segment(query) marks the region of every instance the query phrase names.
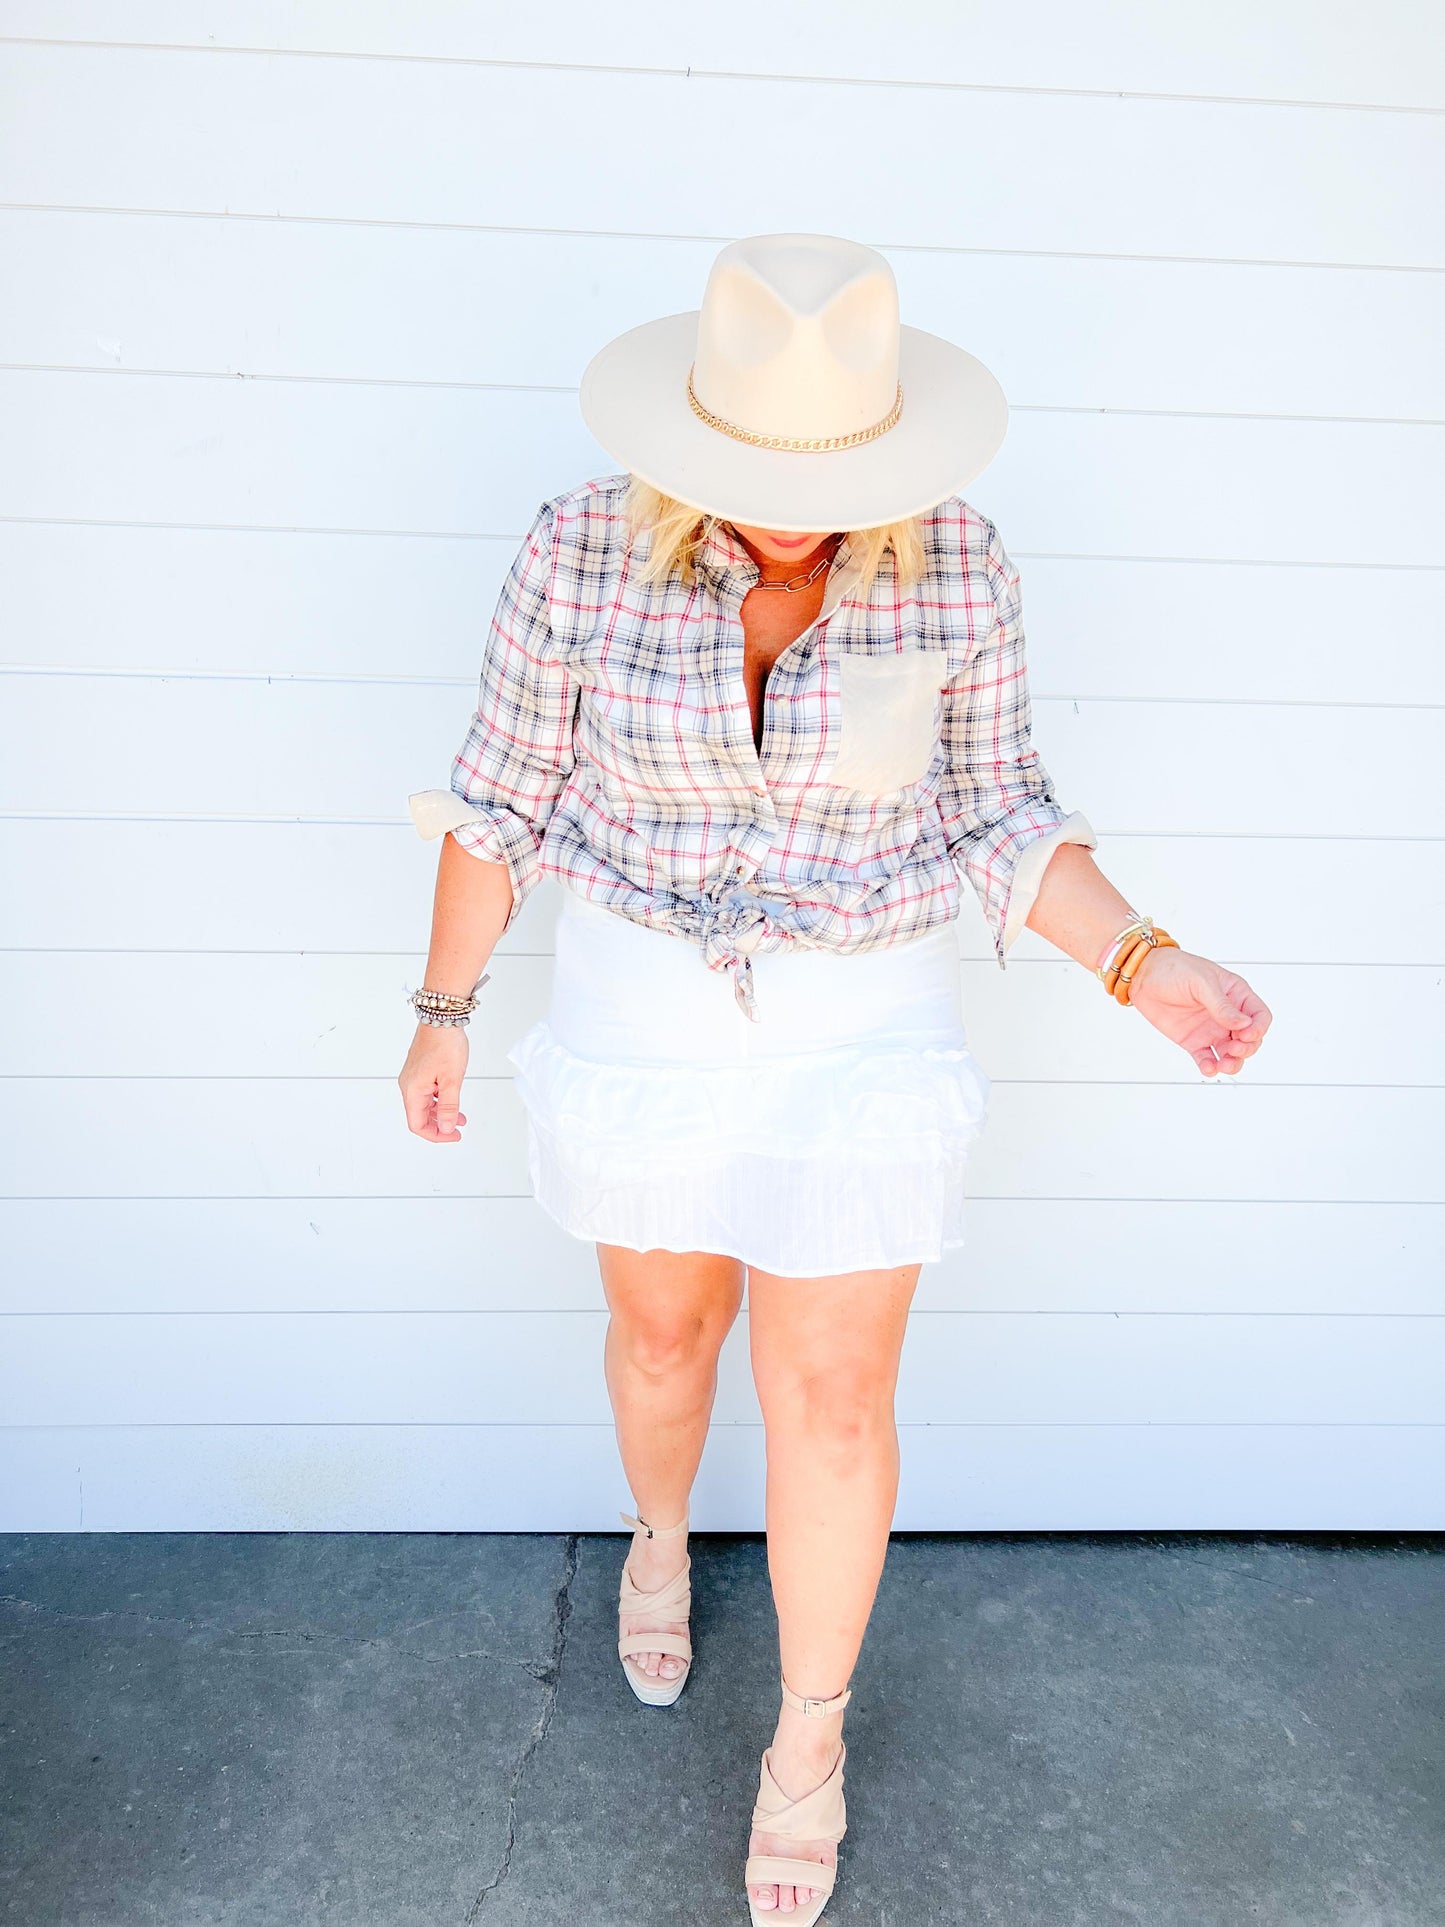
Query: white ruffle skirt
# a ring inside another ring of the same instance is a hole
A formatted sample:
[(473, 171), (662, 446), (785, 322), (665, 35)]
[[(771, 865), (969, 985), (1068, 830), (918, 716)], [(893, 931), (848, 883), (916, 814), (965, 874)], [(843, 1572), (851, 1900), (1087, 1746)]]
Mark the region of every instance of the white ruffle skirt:
[(739, 1009), (728, 974), (710, 969), (692, 942), (636, 923), (562, 886), (550, 1009), (507, 1052), (527, 1114), (529, 1173), (536, 1200), (572, 1236), (635, 1248), (723, 1253), (780, 1276), (821, 1276), (935, 1260), (964, 1241), (964, 1172), (968, 1148), (985, 1124), (990, 1080), (966, 1044), (957, 931), (949, 924), (895, 945), (851, 955), (801, 948), (752, 955), (757, 1021)]

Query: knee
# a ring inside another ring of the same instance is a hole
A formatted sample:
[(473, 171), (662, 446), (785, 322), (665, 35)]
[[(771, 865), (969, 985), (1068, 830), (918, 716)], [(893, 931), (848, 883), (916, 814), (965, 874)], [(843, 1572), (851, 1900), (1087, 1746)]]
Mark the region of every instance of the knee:
[(818, 1446), (844, 1454), (859, 1449), (894, 1426), (892, 1379), (867, 1367), (835, 1369), (797, 1376), (773, 1388), (764, 1405), (766, 1422), (797, 1428)]
[(722, 1334), (713, 1333), (707, 1321), (697, 1315), (681, 1317), (644, 1317), (612, 1322), (615, 1341), (626, 1365), (649, 1378), (660, 1379), (690, 1374), (713, 1365)]

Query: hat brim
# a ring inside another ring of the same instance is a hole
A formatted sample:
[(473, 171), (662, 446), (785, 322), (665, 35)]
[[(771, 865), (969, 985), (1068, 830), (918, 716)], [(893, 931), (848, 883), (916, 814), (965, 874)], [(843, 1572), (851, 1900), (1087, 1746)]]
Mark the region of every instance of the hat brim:
[(979, 359), (941, 337), (901, 324), (899, 370), (904, 402), (898, 421), (880, 436), (843, 451), (809, 452), (757, 448), (703, 422), (689, 404), (685, 385), (696, 350), (698, 310), (653, 319), (614, 338), (595, 355), (583, 373), (579, 399), (585, 424), (607, 453), (652, 486), (705, 512), (773, 531), (808, 532), (881, 526), (927, 510), (970, 483), (993, 459), (1006, 435), (1009, 409), (998, 380)]

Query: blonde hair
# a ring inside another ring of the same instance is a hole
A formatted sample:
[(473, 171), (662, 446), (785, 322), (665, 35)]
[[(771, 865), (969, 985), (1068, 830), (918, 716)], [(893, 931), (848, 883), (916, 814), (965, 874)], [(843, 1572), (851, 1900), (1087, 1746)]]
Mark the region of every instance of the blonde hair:
[[(666, 494), (631, 474), (623, 505), (631, 541), (645, 530), (651, 530), (650, 552), (637, 569), (643, 586), (656, 586), (674, 573), (689, 587), (696, 579), (695, 559), (711, 528), (724, 521)], [(914, 516), (902, 521), (844, 532), (851, 552), (861, 571), (856, 593), (867, 594), (887, 552), (892, 550), (896, 580), (901, 584), (919, 581), (925, 572), (925, 550), (920, 517)]]

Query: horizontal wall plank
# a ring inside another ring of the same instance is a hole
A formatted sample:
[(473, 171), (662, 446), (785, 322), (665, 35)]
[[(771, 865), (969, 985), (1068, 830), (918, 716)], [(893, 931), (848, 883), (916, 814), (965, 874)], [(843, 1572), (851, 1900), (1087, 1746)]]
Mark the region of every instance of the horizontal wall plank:
[[(0, 1202), (1, 1314), (563, 1310), (597, 1309), (603, 1302), (594, 1247), (567, 1235), (529, 1198), (445, 1198), (12, 1200)], [(1400, 1314), (1445, 1312), (1445, 1208), (1439, 1205), (1249, 1202), (1019, 1200), (973, 1197), (969, 1202), (968, 1243), (922, 1268), (914, 1302), (920, 1310), (1105, 1313)]]
[[(249, 953), (386, 951), (409, 967), (428, 931), (438, 845), (420, 840), (409, 822), (385, 825), (37, 819), (0, 817), (0, 890), (7, 905), (7, 939), (25, 948)], [(1123, 835), (1099, 825), (1098, 863), (1130, 901), (1145, 905), (1192, 949), (1245, 969), (1257, 963), (1436, 965), (1445, 959), (1445, 894), (1420, 884), (1435, 859), (1433, 848), (1405, 840)], [(548, 876), (528, 900), (496, 955), (551, 952), (561, 885)], [(957, 924), (964, 956), (987, 962), (994, 953), (979, 906), (966, 894)], [(1059, 951), (1026, 928), (1009, 953), (1009, 965), (1058, 960)], [(1370, 901), (1391, 904), (1389, 925), (1379, 930), (1363, 910)]]
[(461, 60), (553, 62), (561, 45), (571, 63), (826, 76), (960, 86), (1057, 87), (1255, 97), (1310, 102), (1341, 100), (1438, 107), (1445, 99), (1441, 49), (1428, 12), (1410, 0), (1383, 0), (1368, 16), (1334, 9), (1325, 29), (1313, 0), (1270, 0), (1264, 32), (1259, 9), (1243, 0), (1219, 0), (1207, 10), (1155, 8), (1108, 0), (1083, 13), (1065, 0), (1021, 0), (1004, 12), (986, 0), (954, 0), (945, 33), (930, 8), (901, 11), (878, 36), (874, 11), (859, 0), (801, 0), (782, 12), (757, 0), (740, 0), (731, 8), (725, 55), (708, 20), (660, 0), (638, 0), (613, 15), (571, 0), (540, 16), (518, 11), (459, 9), (448, 0), (414, 0), (404, 9), (367, 0), (128, 0), (119, 11), (111, 0), (8, 0), (7, 33), (47, 40), (106, 41)]
[[(462, 542), (433, 538), (21, 523), (0, 523), (0, 564), (7, 590), (7, 621), (0, 648), (7, 664), (71, 669), (393, 680), (448, 679), (462, 691), (474, 690), (487, 627), (516, 544), (510, 536)], [(1022, 574), (1032, 687), (1039, 696), (1215, 701), (1223, 693), (1273, 702), (1445, 703), (1445, 655), (1421, 643), (1445, 627), (1445, 571), (1022, 555), (1009, 549)], [(135, 592), (137, 584), (164, 579), (168, 592), (162, 602)], [(1366, 689), (1357, 684), (1361, 650), (1367, 644), (1372, 672)]]
[[(781, 229), (806, 227), (822, 199), (849, 208), (849, 231), (889, 243), (1429, 266), (1441, 259), (1438, 211), (1415, 184), (1439, 176), (1443, 132), (1432, 117), (1226, 103), (1195, 103), (1060, 91), (1008, 93), (869, 87), (869, 140), (855, 138), (855, 92), (809, 78), (768, 80), (559, 67), (222, 58), (183, 50), (9, 45), (3, 113), (11, 131), (10, 201), (150, 208), (186, 208), (311, 218), (480, 223), (596, 231), (694, 232), (703, 195), (711, 232), (751, 232), (764, 205)], [(901, 195), (879, 152), (908, 153), (913, 178), (967, 180), (969, 166), (987, 169), (987, 193)], [(667, 168), (596, 166), (627, 127), (646, 127)], [(1025, 169), (990, 165), (1003, 152), (1029, 154)], [(768, 140), (738, 142), (738, 126), (766, 125)]]
[[(445, 679), (474, 688), (487, 628), (521, 535), (464, 541), (422, 536), (388, 540), (366, 535), (20, 522), (0, 523), (0, 559), (7, 585), (7, 620), (1, 646), (5, 663), (105, 669), (401, 680)], [(1426, 572), (1360, 572), (1388, 580), (1407, 600), (1404, 622), (1413, 631), (1420, 608), (1408, 585), (1435, 582)], [(138, 583), (166, 581), (164, 600), (137, 593)]]
[[(40, 674), (7, 679), (7, 703), (0, 721), (0, 808), (45, 813), (310, 817), (328, 820), (405, 821), (408, 794), (445, 783), (471, 717), (474, 692), (430, 685), (229, 682), (188, 678), (60, 678)], [(1098, 833), (1377, 836), (1383, 830), (1417, 839), (1445, 835), (1445, 788), (1437, 778), (1445, 746), (1445, 711), (1235, 704), (1136, 703), (1040, 696), (1034, 703), (1033, 740), (1064, 804), (1084, 810)]]
[[(541, 499), (616, 469), (582, 424), (575, 393), (240, 381), (223, 377), (176, 380), (144, 375), (14, 370), (0, 373), (0, 399), (9, 431), (0, 471), (0, 515), (29, 518), (501, 536), (526, 527)], [(1406, 424), (1023, 411), (1013, 417), (1002, 451), (968, 491), (970, 501), (997, 521), (1010, 551), (1319, 564), (1437, 565), (1445, 491), (1438, 451), (1445, 429)], [(1219, 622), (1254, 619), (1237, 578), (1220, 581)], [(478, 449), (507, 448), (506, 463), (478, 461)]]
[[(564, 1412), (569, 1422), (606, 1424), (611, 1414), (601, 1364), (606, 1312), (270, 1315), (20, 1318), (8, 1320), (6, 1354), (0, 1361), (0, 1407), (6, 1425), (411, 1424), (537, 1424)], [(897, 1407), (901, 1423), (1041, 1424), (1436, 1424), (1445, 1422), (1445, 1317), (1098, 1316), (920, 1312), (913, 1316), (900, 1372)], [(754, 1423), (760, 1418), (748, 1360), (747, 1313), (742, 1313), (723, 1343), (714, 1424)]]
[[(629, 1497), (611, 1426), (297, 1427), (204, 1425), (179, 1432), (163, 1426), (0, 1430), (0, 1531), (583, 1531), (619, 1533), (618, 1509)], [(900, 1427), (899, 1531), (1303, 1530), (1438, 1531), (1445, 1525), (1445, 1426), (1098, 1427), (952, 1424)], [(691, 1496), (690, 1517), (697, 1532), (761, 1532), (765, 1445), (760, 1425), (714, 1428)]]
[[(697, 307), (717, 245), (711, 237), (561, 234), (259, 221), (31, 208), (0, 211), (0, 250), (10, 263), (10, 296), (0, 317), (0, 363), (348, 381), (393, 381), (573, 388), (600, 343), (647, 317)], [(1445, 416), (1445, 377), (1436, 345), (1445, 326), (1445, 287), (1430, 276), (1331, 268), (886, 247), (908, 324), (963, 343), (997, 374), (1013, 408), (1110, 408), (1430, 420)]]
[[(82, 1431), (14, 1428), (0, 1431), (0, 1533), (75, 1532), (84, 1528), (83, 1483), (81, 1468)], [(151, 1481), (153, 1497), (160, 1494)]]
[[(0, 955), (0, 1001), (13, 1010), (84, 1009), (85, 1025), (13, 1027), (0, 1041), (0, 1076), (223, 1076), (339, 1077), (395, 1075), (398, 1002), (425, 975), (425, 953), (410, 958), (221, 955), (207, 958), (202, 968), (158, 967), (152, 957), (27, 951)], [(1275, 1017), (1264, 1051), (1241, 1074), (1258, 1084), (1445, 1086), (1445, 970), (1382, 964), (1372, 967), (1364, 995), (1357, 966), (1281, 965), (1252, 969), (1247, 978)], [(964, 1014), (972, 1049), (990, 1076), (1003, 1081), (1196, 1084), (1200, 1074), (1190, 1055), (1102, 995), (1095, 978), (1070, 959), (1001, 971), (988, 960), (962, 964)], [(475, 1017), (469, 1031), (471, 1077), (511, 1075), (505, 1051), (550, 1006), (552, 959), (510, 953), (494, 960), (485, 1017)]]
[[(0, 820), (0, 887), (9, 905), (6, 940), (25, 947), (129, 949), (201, 953), (227, 949), (384, 950), (409, 957), (426, 944), (440, 845), (420, 838), (409, 820), (376, 825), (179, 821), (70, 821), (25, 815)], [(499, 941), (497, 953), (551, 949), (560, 885), (547, 878)], [(1442, 915), (1438, 954), (1445, 957), (1445, 919)]]
[[(4, 1195), (23, 1197), (459, 1197), (528, 1195), (522, 1107), (510, 1079), (478, 1080), (461, 1142), (431, 1145), (407, 1132), (394, 1077), (362, 1080), (182, 1079), (12, 1079), (0, 1081), (0, 1133), (10, 1144)], [(968, 1190), (978, 1196), (1445, 1202), (1437, 1145), (1445, 1128), (1445, 1095), (1431, 1090), (1264, 1086), (1233, 1078), (1205, 1080), (1193, 1085), (995, 1085), (983, 1134), (973, 1147)], [(408, 1034), (399, 1021), (396, 1061), (400, 1067)]]

